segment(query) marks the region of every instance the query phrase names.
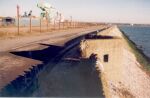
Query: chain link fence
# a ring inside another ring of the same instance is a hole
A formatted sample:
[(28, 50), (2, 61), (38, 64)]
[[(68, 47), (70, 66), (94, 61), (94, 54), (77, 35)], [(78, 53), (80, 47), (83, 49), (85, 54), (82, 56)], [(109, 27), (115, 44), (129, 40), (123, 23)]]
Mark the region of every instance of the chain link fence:
[(54, 20), (48, 20), (39, 18), (31, 17), (20, 17), (19, 19), (19, 23), (18, 25), (18, 20), (17, 18), (5, 17), (6, 18), (1, 18), (0, 21), (0, 36), (8, 36), (23, 35), (38, 33), (50, 32), (58, 30), (64, 30), (77, 28), (81, 28), (90, 26), (94, 26), (98, 24), (93, 23), (81, 22), (65, 20), (66, 21), (62, 22)]

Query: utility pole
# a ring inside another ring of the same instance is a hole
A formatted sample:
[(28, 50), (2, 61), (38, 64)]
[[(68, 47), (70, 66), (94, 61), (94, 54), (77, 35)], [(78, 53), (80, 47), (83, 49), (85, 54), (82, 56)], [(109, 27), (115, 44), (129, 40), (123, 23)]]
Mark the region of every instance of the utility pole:
[(17, 6), (17, 13), (18, 25), (17, 23), (18, 27), (17, 25), (18, 33), (19, 36), (20, 30), (19, 24), (20, 26), (19, 21), (19, 16), (20, 18), (19, 13), (20, 8), (18, 4)]

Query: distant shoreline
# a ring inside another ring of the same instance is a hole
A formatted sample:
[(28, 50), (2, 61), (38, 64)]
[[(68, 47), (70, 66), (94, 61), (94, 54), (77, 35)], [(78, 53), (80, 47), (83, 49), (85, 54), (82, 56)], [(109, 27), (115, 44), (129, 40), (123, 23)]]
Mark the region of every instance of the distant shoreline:
[(150, 27), (150, 24), (132, 24), (134, 25), (128, 24), (115, 24), (118, 26), (131, 26), (135, 27), (133, 26), (144, 27)]

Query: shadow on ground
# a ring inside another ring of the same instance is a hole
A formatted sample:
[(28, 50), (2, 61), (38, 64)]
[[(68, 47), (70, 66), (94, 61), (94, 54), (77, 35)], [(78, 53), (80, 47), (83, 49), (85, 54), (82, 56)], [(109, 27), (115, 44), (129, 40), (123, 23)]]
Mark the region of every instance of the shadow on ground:
[(61, 51), (65, 48), (64, 47), (52, 45), (45, 44), (41, 44), (41, 45), (45, 45), (49, 47), (47, 48), (42, 50), (30, 51), (25, 51), (15, 52), (11, 52), (12, 54), (25, 57), (33, 59), (42, 61), (44, 64), (48, 62), (50, 59), (54, 58), (54, 56), (55, 56)]
[[(13, 97), (34, 96), (39, 97), (49, 97), (53, 96), (66, 97), (89, 97), (94, 96), (92, 97), (102, 96), (103, 92), (102, 91), (101, 81), (98, 79), (98, 75), (93, 64), (90, 60), (83, 60), (75, 61), (67, 60), (63, 60), (61, 59), (66, 57), (63, 55), (70, 55), (68, 56), (76, 55), (77, 53), (77, 49), (75, 48), (84, 37), (84, 35), (77, 38), (71, 40), (66, 43), (65, 43), (64, 47), (56, 46), (52, 45), (42, 44), (48, 46), (48, 48), (41, 50), (31, 51), (11, 52), (11, 53), (15, 55), (29, 58), (42, 61), (43, 63), (44, 64), (35, 65), (29, 70), (31, 71), (26, 71), (24, 76), (18, 76), (18, 78), (10, 83), (6, 87), (1, 90), (0, 95), (0, 96)], [(95, 32), (91, 32), (93, 33), (97, 32), (96, 30)]]
[[(23, 76), (18, 76), (18, 78), (17, 78), (9, 84), (4, 88), (1, 90), (0, 95), (1, 96), (29, 96), (32, 92), (33, 91), (36, 89), (37, 89), (37, 84), (36, 82), (38, 81), (36, 77), (39, 72), (43, 69), (46, 64), (47, 66), (48, 61), (49, 61), (55, 57), (58, 53), (64, 49), (64, 47), (56, 46), (52, 45), (42, 44), (43, 45), (47, 45), (48, 47), (48, 48), (41, 50), (31, 51), (27, 51), (11, 52), (11, 53), (15, 55), (24, 57), (33, 59), (42, 61), (44, 63), (37, 65), (33, 65), (33, 66), (29, 71), (25, 71), (25, 75)], [(51, 68), (55, 67), (52, 64)]]
[[(64, 55), (60, 61), (56, 63), (49, 63), (46, 69), (39, 74), (38, 77), (38, 82), (39, 86), (37, 90), (33, 93), (33, 96), (37, 97), (47, 97), (51, 96), (56, 97), (94, 97), (104, 98), (103, 94), (102, 87), (101, 79), (99, 78), (99, 74), (95, 67), (95, 61), (94, 61), (90, 59), (74, 58), (77, 54), (79, 58), (79, 54), (77, 47), (75, 47), (72, 49)], [(54, 67), (50, 72), (48, 67), (54, 64), (55, 65), (55, 69)], [(69, 60), (64, 58), (70, 58)], [(76, 60), (77, 59), (79, 60)]]

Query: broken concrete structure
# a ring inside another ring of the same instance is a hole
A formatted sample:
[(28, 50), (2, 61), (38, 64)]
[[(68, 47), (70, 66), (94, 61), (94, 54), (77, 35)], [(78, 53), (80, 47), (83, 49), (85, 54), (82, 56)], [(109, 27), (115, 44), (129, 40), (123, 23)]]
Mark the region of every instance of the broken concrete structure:
[[(80, 48), (82, 56), (82, 57), (87, 58), (91, 57), (91, 55), (95, 55), (96, 59), (94, 60), (96, 61), (95, 66), (98, 68), (100, 80), (102, 80), (103, 88), (104, 93), (106, 98), (149, 98), (150, 94), (150, 81), (149, 76), (144, 70), (143, 72), (142, 66), (137, 60), (137, 58), (134, 53), (132, 47), (130, 47), (128, 42), (124, 37), (122, 32), (115, 26), (113, 26), (101, 31), (102, 32), (97, 33), (97, 35), (89, 38), (87, 38), (80, 43)], [(98, 62), (99, 64), (96, 63)]]
[[(123, 46), (121, 36), (123, 35), (117, 34), (117, 29), (118, 31), (117, 27), (110, 27), (109, 29), (103, 30), (104, 31), (98, 33), (96, 39), (95, 38), (91, 39), (93, 38), (83, 40), (80, 44), (81, 54), (83, 58), (88, 58), (93, 54), (97, 54), (99, 59), (100, 60), (96, 62), (100, 62), (103, 66), (104, 67), (100, 66), (99, 65), (100, 70), (104, 70), (107, 74), (107, 71), (109, 71), (113, 68), (117, 69), (116, 70), (122, 69), (120, 65), (122, 65), (123, 48)], [(122, 76), (121, 73), (121, 70), (120, 70), (119, 74), (118, 71), (112, 70), (112, 71), (108, 73), (110, 74), (114, 74), (114, 75), (113, 79), (115, 76), (118, 81)], [(110, 33), (113, 32), (115, 33)], [(100, 69), (103, 68), (105, 69)], [(99, 36), (101, 37), (98, 37)]]

